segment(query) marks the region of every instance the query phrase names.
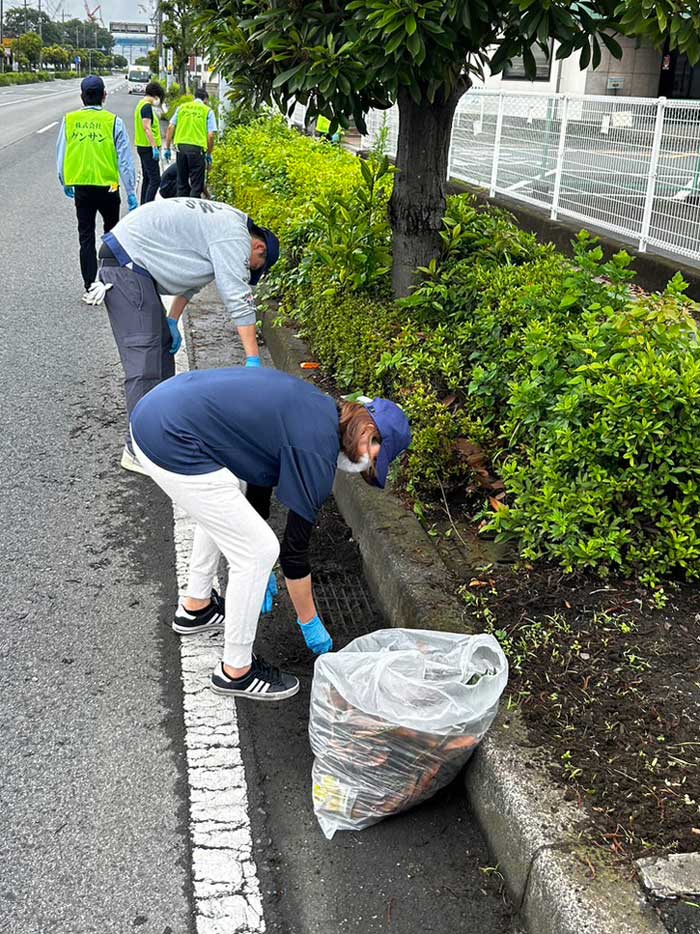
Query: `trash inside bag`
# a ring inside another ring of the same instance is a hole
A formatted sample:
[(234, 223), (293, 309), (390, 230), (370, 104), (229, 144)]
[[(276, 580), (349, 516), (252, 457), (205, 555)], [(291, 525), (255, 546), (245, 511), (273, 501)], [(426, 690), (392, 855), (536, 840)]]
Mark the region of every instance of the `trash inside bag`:
[(312, 777), (314, 810), (322, 830), (328, 840), (340, 829), (359, 830), (426, 800), (455, 777), (493, 722), (508, 676), (508, 663), (495, 637), (485, 634), (472, 636), (419, 630), (388, 629), (362, 636), (338, 652), (320, 656), (316, 662), (311, 697), (309, 734), (314, 757)]

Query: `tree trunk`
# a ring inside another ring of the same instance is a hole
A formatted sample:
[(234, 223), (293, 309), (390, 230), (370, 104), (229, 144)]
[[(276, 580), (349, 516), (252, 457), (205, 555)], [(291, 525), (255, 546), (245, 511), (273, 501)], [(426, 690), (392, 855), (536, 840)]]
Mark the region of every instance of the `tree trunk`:
[(393, 234), (393, 264), (392, 283), (395, 297), (407, 296), (415, 280), (415, 271), (418, 266), (424, 266), (440, 253), (440, 232), (445, 209), (448, 160), (453, 118), (458, 101), (466, 87), (460, 87), (447, 101), (441, 100), (431, 104), (416, 104), (406, 88), (400, 89), (398, 97), (399, 117), (399, 128), (396, 164), (398, 170), (389, 207), (390, 220)]

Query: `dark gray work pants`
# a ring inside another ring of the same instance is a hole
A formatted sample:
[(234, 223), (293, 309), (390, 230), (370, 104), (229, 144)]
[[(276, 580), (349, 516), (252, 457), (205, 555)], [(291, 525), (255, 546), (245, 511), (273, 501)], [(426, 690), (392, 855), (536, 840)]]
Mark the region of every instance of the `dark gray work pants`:
[[(153, 280), (128, 268), (101, 264), (99, 274), (100, 281), (113, 286), (105, 294), (105, 304), (125, 375), (124, 386), (128, 419), (139, 400), (156, 385), (175, 374), (175, 360), (170, 351), (172, 341), (163, 305)], [(133, 450), (127, 424), (126, 440), (127, 448)]]

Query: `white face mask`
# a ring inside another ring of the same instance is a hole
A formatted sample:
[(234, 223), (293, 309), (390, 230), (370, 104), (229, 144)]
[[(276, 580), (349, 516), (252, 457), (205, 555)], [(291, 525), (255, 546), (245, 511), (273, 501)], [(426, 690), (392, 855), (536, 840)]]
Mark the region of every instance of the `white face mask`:
[(359, 462), (354, 462), (341, 450), (338, 455), (337, 460), (337, 469), (349, 473), (360, 473), (370, 467), (371, 463), (369, 454), (363, 455)]

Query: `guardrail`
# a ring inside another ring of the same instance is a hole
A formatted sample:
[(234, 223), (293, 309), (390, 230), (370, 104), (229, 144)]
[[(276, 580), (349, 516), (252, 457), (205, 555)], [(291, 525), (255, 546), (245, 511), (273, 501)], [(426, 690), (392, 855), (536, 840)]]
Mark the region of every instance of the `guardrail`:
[[(700, 265), (700, 101), (603, 96), (554, 95), (471, 90), (462, 97), (455, 114), (449, 160), (450, 177), (547, 210), (552, 218), (569, 217), (633, 240), (644, 253), (650, 246)], [(386, 111), (370, 111), (367, 117), (368, 139), (363, 145), (370, 146), (383, 126), (387, 128), (387, 152), (395, 155), (398, 130), (398, 110), (394, 107)], [(294, 113), (295, 123), (303, 116), (303, 107)]]

